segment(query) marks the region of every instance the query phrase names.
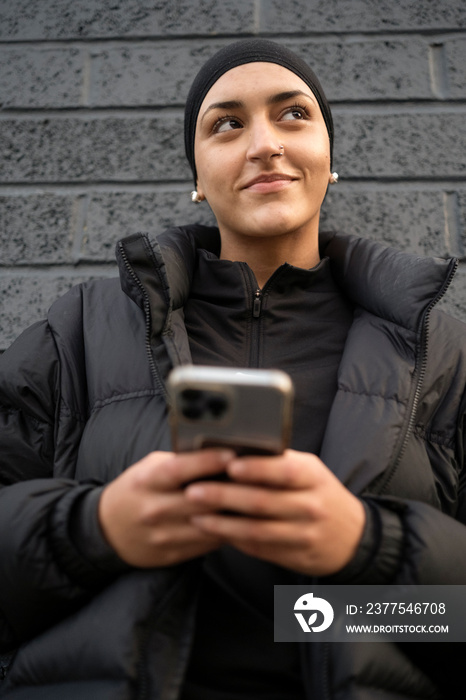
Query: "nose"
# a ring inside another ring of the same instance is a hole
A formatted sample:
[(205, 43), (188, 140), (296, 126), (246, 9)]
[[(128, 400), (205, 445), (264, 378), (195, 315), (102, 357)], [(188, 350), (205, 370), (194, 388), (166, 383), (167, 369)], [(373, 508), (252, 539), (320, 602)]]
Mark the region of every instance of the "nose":
[(280, 142), (280, 138), (273, 125), (266, 119), (257, 119), (250, 127), (250, 132), (246, 155), (247, 160), (258, 160), (267, 161), (276, 156), (280, 156), (282, 153)]

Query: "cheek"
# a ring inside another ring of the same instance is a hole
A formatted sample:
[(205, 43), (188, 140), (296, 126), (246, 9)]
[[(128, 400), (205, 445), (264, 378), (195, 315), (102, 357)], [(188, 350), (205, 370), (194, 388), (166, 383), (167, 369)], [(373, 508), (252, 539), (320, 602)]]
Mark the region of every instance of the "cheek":
[(308, 159), (305, 167), (306, 175), (306, 179), (315, 186), (320, 183), (325, 187), (328, 185), (328, 181), (330, 174), (330, 157), (324, 150), (320, 153), (314, 152), (312, 156)]
[(310, 169), (328, 168), (330, 171), (330, 145), (327, 132), (318, 131), (310, 134), (302, 144), (302, 148), (297, 150), (298, 158), (300, 153), (301, 162), (307, 162)]
[(198, 181), (208, 199), (220, 194), (226, 196), (233, 185), (237, 173), (238, 167), (235, 159), (227, 149), (220, 149), (214, 153), (200, 153), (196, 162)]
[(207, 153), (200, 151), (196, 156), (196, 166), (199, 183), (204, 187), (208, 187), (211, 182), (215, 181), (216, 177), (216, 161)]
[(330, 152), (327, 143), (321, 139), (319, 139), (314, 142), (310, 143), (306, 149), (301, 152), (304, 153), (312, 167), (323, 166), (321, 167), (329, 166), (330, 162)]

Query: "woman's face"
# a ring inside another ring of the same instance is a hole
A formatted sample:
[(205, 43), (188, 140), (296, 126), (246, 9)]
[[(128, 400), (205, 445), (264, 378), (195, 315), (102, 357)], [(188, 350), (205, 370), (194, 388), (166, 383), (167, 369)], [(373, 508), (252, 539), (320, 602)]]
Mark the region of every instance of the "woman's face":
[(330, 149), (328, 132), (316, 99), (309, 87), (294, 73), (279, 65), (262, 62), (241, 65), (223, 74), (208, 92), (200, 108), (195, 135), (195, 158), (198, 177), (197, 193), (207, 199), (216, 217), (223, 241), (251, 237), (264, 237), (296, 234), (317, 238), (320, 208), (329, 182), (330, 172)]

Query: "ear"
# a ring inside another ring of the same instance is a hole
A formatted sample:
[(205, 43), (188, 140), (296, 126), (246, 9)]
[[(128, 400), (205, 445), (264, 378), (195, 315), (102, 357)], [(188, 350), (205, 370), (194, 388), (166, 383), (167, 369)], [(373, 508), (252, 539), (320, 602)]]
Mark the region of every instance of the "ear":
[(206, 198), (201, 186), (198, 179), (197, 181), (196, 179), (196, 190), (198, 194), (198, 201), (204, 201)]

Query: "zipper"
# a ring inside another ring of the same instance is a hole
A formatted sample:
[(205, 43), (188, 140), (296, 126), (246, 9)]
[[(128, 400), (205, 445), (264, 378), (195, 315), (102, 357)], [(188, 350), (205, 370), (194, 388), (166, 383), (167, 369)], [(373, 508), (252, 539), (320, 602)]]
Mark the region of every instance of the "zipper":
[[(149, 685), (147, 675), (147, 664), (150, 663), (146, 657), (149, 640), (154, 628), (155, 622), (166, 602), (174, 593), (178, 587), (183, 582), (183, 578), (175, 585), (175, 591), (171, 588), (162, 599), (159, 605), (154, 606), (148, 617), (147, 623), (141, 638), (140, 649), (137, 662), (138, 670), (138, 700), (149, 700)], [(121, 242), (119, 242), (119, 250), (126, 269), (130, 276), (142, 293), (144, 301), (145, 329), (145, 345), (151, 373), (155, 382), (167, 400), (167, 393), (165, 387), (158, 374), (157, 367), (152, 354), (151, 341), (151, 328), (150, 303), (148, 295), (143, 285), (133, 269)], [(178, 691), (174, 690), (169, 696), (174, 700), (178, 697)]]
[(422, 328), (419, 354), (420, 358), (419, 369), (416, 368), (417, 376), (416, 387), (413, 396), (409, 418), (404, 436), (398, 453), (395, 457), (392, 466), (388, 469), (386, 478), (379, 492), (381, 494), (386, 492), (393, 477), (401, 461), (414, 428), (422, 387), (424, 380), (427, 367), (428, 345), (428, 341), (430, 326), (430, 318), (431, 312), (434, 307), (443, 297), (447, 291), (456, 272), (458, 267), (458, 259), (454, 259), (452, 266), (442, 288), (437, 295), (430, 303), (424, 313), (422, 324)]
[(322, 693), (321, 700), (330, 700), (331, 696), (330, 691), (330, 642), (322, 642), (322, 668), (323, 672), (322, 679)]
[(258, 288), (255, 293), (254, 295), (253, 302), (253, 318), (259, 318), (261, 313), (262, 305), (262, 293), (260, 289)]
[(259, 367), (260, 351), (260, 326), (263, 296), (261, 291), (258, 287), (253, 295), (252, 308), (252, 316), (250, 341), (249, 364), (250, 367)]
[(247, 297), (252, 299), (251, 326), (250, 348), (249, 355), (249, 367), (259, 367), (260, 351), (260, 326), (264, 296), (273, 284), (276, 278), (280, 276), (286, 268), (287, 264), (281, 265), (271, 276), (264, 285), (262, 289), (258, 287), (256, 277), (246, 262), (241, 264), (243, 271), (246, 289)]
[[(438, 294), (430, 303), (424, 313), (422, 324), (420, 347), (418, 355), (421, 358), (417, 375), (416, 386), (413, 397), (410, 414), (407, 426), (400, 449), (388, 471), (387, 477), (379, 493), (383, 494), (387, 490), (405, 451), (413, 429), (415, 421), (423, 383), (427, 367), (428, 342), (431, 310), (443, 297), (447, 291), (457, 270), (459, 260), (455, 259), (450, 269), (447, 277), (442, 288)], [(322, 645), (321, 668), (322, 673), (321, 680), (322, 700), (330, 700), (331, 695), (329, 683), (330, 677), (330, 643), (325, 641)]]
[[(160, 611), (173, 592), (169, 591), (162, 600), (160, 606), (154, 606), (148, 617), (146, 626), (141, 638), (139, 654), (137, 662), (138, 672), (137, 670), (138, 684), (138, 689), (137, 700), (150, 700), (149, 693), (149, 685), (147, 667), (150, 661), (147, 657), (149, 645), (149, 641), (154, 629), (156, 620), (160, 614)], [(178, 694), (173, 693), (171, 700), (176, 700)]]
[[(137, 700), (151, 700), (152, 695), (149, 695), (150, 689), (150, 684), (148, 678), (148, 667), (151, 663), (151, 659), (148, 656), (150, 652), (149, 643), (154, 630), (157, 619), (169, 603), (170, 599), (177, 595), (180, 588), (184, 585), (192, 567), (192, 565), (185, 574), (180, 574), (177, 580), (154, 606), (148, 616), (146, 624), (141, 636), (140, 641), (137, 662), (137, 681), (138, 685), (137, 694)], [(188, 661), (188, 650), (185, 643), (181, 654), (185, 653), (182, 660), (183, 668), (180, 674), (179, 669), (169, 685), (165, 686), (160, 697), (164, 700), (177, 700), (180, 696), (180, 687), (182, 683), (182, 677), (187, 667)], [(180, 658), (178, 655), (178, 663)]]
[(122, 242), (119, 242), (119, 250), (126, 269), (131, 277), (143, 294), (144, 302), (145, 328), (145, 343), (146, 351), (152, 376), (156, 384), (165, 398), (167, 398), (167, 393), (164, 384), (161, 380), (153, 357), (151, 345), (151, 328), (150, 307), (150, 303), (148, 295), (143, 285), (131, 266), (123, 246)]
[(258, 367), (260, 354), (259, 348), (260, 328), (260, 321), (262, 309), (263, 291), (259, 288), (254, 274), (247, 263), (240, 263), (243, 273), (245, 283), (247, 299), (252, 299), (251, 308), (249, 350), (249, 361), (248, 366), (253, 367)]
[(17, 650), (12, 651), (0, 654), (0, 682), (6, 679), (9, 669), (13, 661), (16, 651)]

